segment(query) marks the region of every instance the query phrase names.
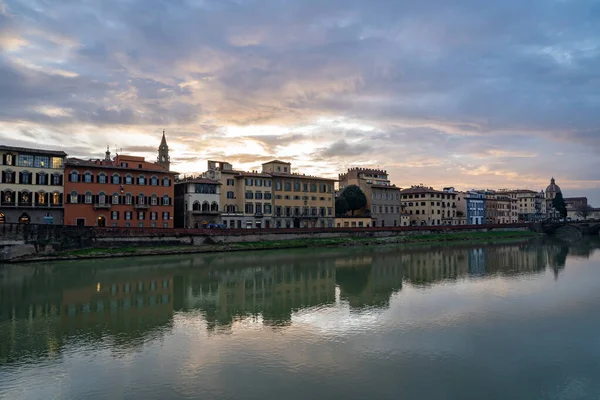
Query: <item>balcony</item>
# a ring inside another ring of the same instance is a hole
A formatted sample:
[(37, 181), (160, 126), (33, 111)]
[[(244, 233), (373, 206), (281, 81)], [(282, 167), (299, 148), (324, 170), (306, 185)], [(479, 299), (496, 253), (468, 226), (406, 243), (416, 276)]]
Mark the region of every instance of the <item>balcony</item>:
[[(199, 210), (192, 210), (192, 214), (195, 215), (219, 215), (220, 213), (220, 211), (216, 210), (203, 210), (197, 209)], [(227, 214), (244, 214), (242, 213), (224, 213)]]
[(255, 212), (254, 215), (254, 217), (260, 218), (264, 217), (264, 214), (261, 212)]
[(135, 204), (134, 207), (134, 209), (139, 210), (146, 210), (150, 208), (150, 205), (148, 204)]
[(94, 209), (98, 210), (99, 209), (109, 209), (111, 208), (111, 204), (109, 203), (95, 203), (94, 205)]

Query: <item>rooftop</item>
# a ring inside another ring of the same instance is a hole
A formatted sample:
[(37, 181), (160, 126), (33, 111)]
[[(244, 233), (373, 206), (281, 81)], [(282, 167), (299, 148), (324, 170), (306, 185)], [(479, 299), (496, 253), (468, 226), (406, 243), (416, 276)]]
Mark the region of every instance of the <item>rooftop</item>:
[(221, 185), (221, 183), (217, 181), (211, 179), (200, 177), (187, 177), (177, 181), (176, 184), (188, 183), (201, 184), (208, 184)]
[(291, 165), (291, 163), (290, 162), (286, 162), (278, 160), (271, 160), (273, 161), (269, 161), (262, 164), (263, 165), (274, 163), (278, 163), (282, 164)]
[(65, 162), (65, 166), (77, 167), (98, 168), (129, 171), (136, 171), (157, 172), (177, 175), (178, 173), (173, 171), (169, 171), (157, 164), (146, 162), (143, 163), (152, 167), (137, 168), (131, 167), (123, 167), (114, 160), (108, 161), (99, 159), (93, 160), (87, 160), (76, 158), (67, 158)]
[(40, 149), (31, 148), (17, 147), (10, 146), (0, 145), (0, 151), (4, 151), (24, 153), (31, 153), (48, 155), (52, 156), (65, 157), (68, 155), (63, 151), (59, 151)]

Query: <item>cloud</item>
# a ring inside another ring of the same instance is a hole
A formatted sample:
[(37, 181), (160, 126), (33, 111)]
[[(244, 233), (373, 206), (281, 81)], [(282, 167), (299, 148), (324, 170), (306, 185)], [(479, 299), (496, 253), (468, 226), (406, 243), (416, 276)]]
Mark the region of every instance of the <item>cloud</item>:
[(570, 2), (535, 0), (523, 4), (513, 0), (482, 5), (471, 0), (418, 2), (374, 0), (370, 1), (258, 0), (253, 2), (132, 0), (127, 2), (107, 0), (101, 3), (0, 1), (0, 131), (17, 135), (17, 140), (30, 141), (28, 133), (39, 132), (46, 146), (61, 146), (67, 136), (74, 152), (89, 151), (101, 156), (107, 143), (149, 155), (154, 135), (158, 146), (161, 130), (166, 127), (175, 168), (204, 169), (207, 157), (231, 159), (242, 166), (254, 167), (267, 158), (285, 158), (314, 173), (335, 175), (352, 165), (379, 165), (388, 169), (395, 183), (406, 186), (419, 182), (442, 186), (545, 186), (550, 175), (565, 176), (562, 187), (598, 193), (596, 152), (600, 151), (600, 125), (598, 87), (600, 83), (600, 44), (595, 23), (600, 11), (593, 0)]

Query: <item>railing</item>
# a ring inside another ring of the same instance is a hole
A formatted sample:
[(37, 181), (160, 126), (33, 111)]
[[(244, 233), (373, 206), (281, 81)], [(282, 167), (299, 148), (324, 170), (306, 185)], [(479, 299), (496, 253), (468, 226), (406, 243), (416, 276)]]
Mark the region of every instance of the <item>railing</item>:
[(111, 204), (109, 203), (97, 203), (95, 204), (94, 205), (94, 209), (109, 209), (111, 208)]
[(149, 209), (150, 207), (150, 205), (148, 204), (135, 204), (134, 207), (134, 209)]
[(12, 202), (8, 203), (3, 201), (0, 205), (0, 206), (4, 207), (25, 208), (38, 208), (63, 207), (63, 203), (32, 203)]

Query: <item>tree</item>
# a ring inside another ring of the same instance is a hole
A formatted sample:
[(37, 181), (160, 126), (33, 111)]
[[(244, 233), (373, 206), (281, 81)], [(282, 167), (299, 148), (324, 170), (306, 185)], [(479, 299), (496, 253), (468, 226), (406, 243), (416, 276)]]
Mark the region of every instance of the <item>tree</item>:
[(348, 204), (349, 208), (353, 216), (355, 211), (361, 209), (367, 205), (367, 199), (363, 191), (356, 185), (350, 185), (344, 189), (340, 196), (341, 197), (345, 198)]
[(587, 204), (583, 203), (579, 204), (577, 204), (576, 208), (575, 206), (576, 214), (576, 215), (584, 219), (585, 220), (589, 217), (594, 210), (593, 207)]
[(341, 196), (335, 199), (335, 212), (336, 216), (342, 216), (346, 215), (349, 210), (349, 206), (348, 202), (345, 197)]
[(552, 204), (553, 208), (557, 211), (562, 219), (566, 219), (567, 215), (567, 209), (565, 201), (561, 192), (558, 192), (552, 202)]

